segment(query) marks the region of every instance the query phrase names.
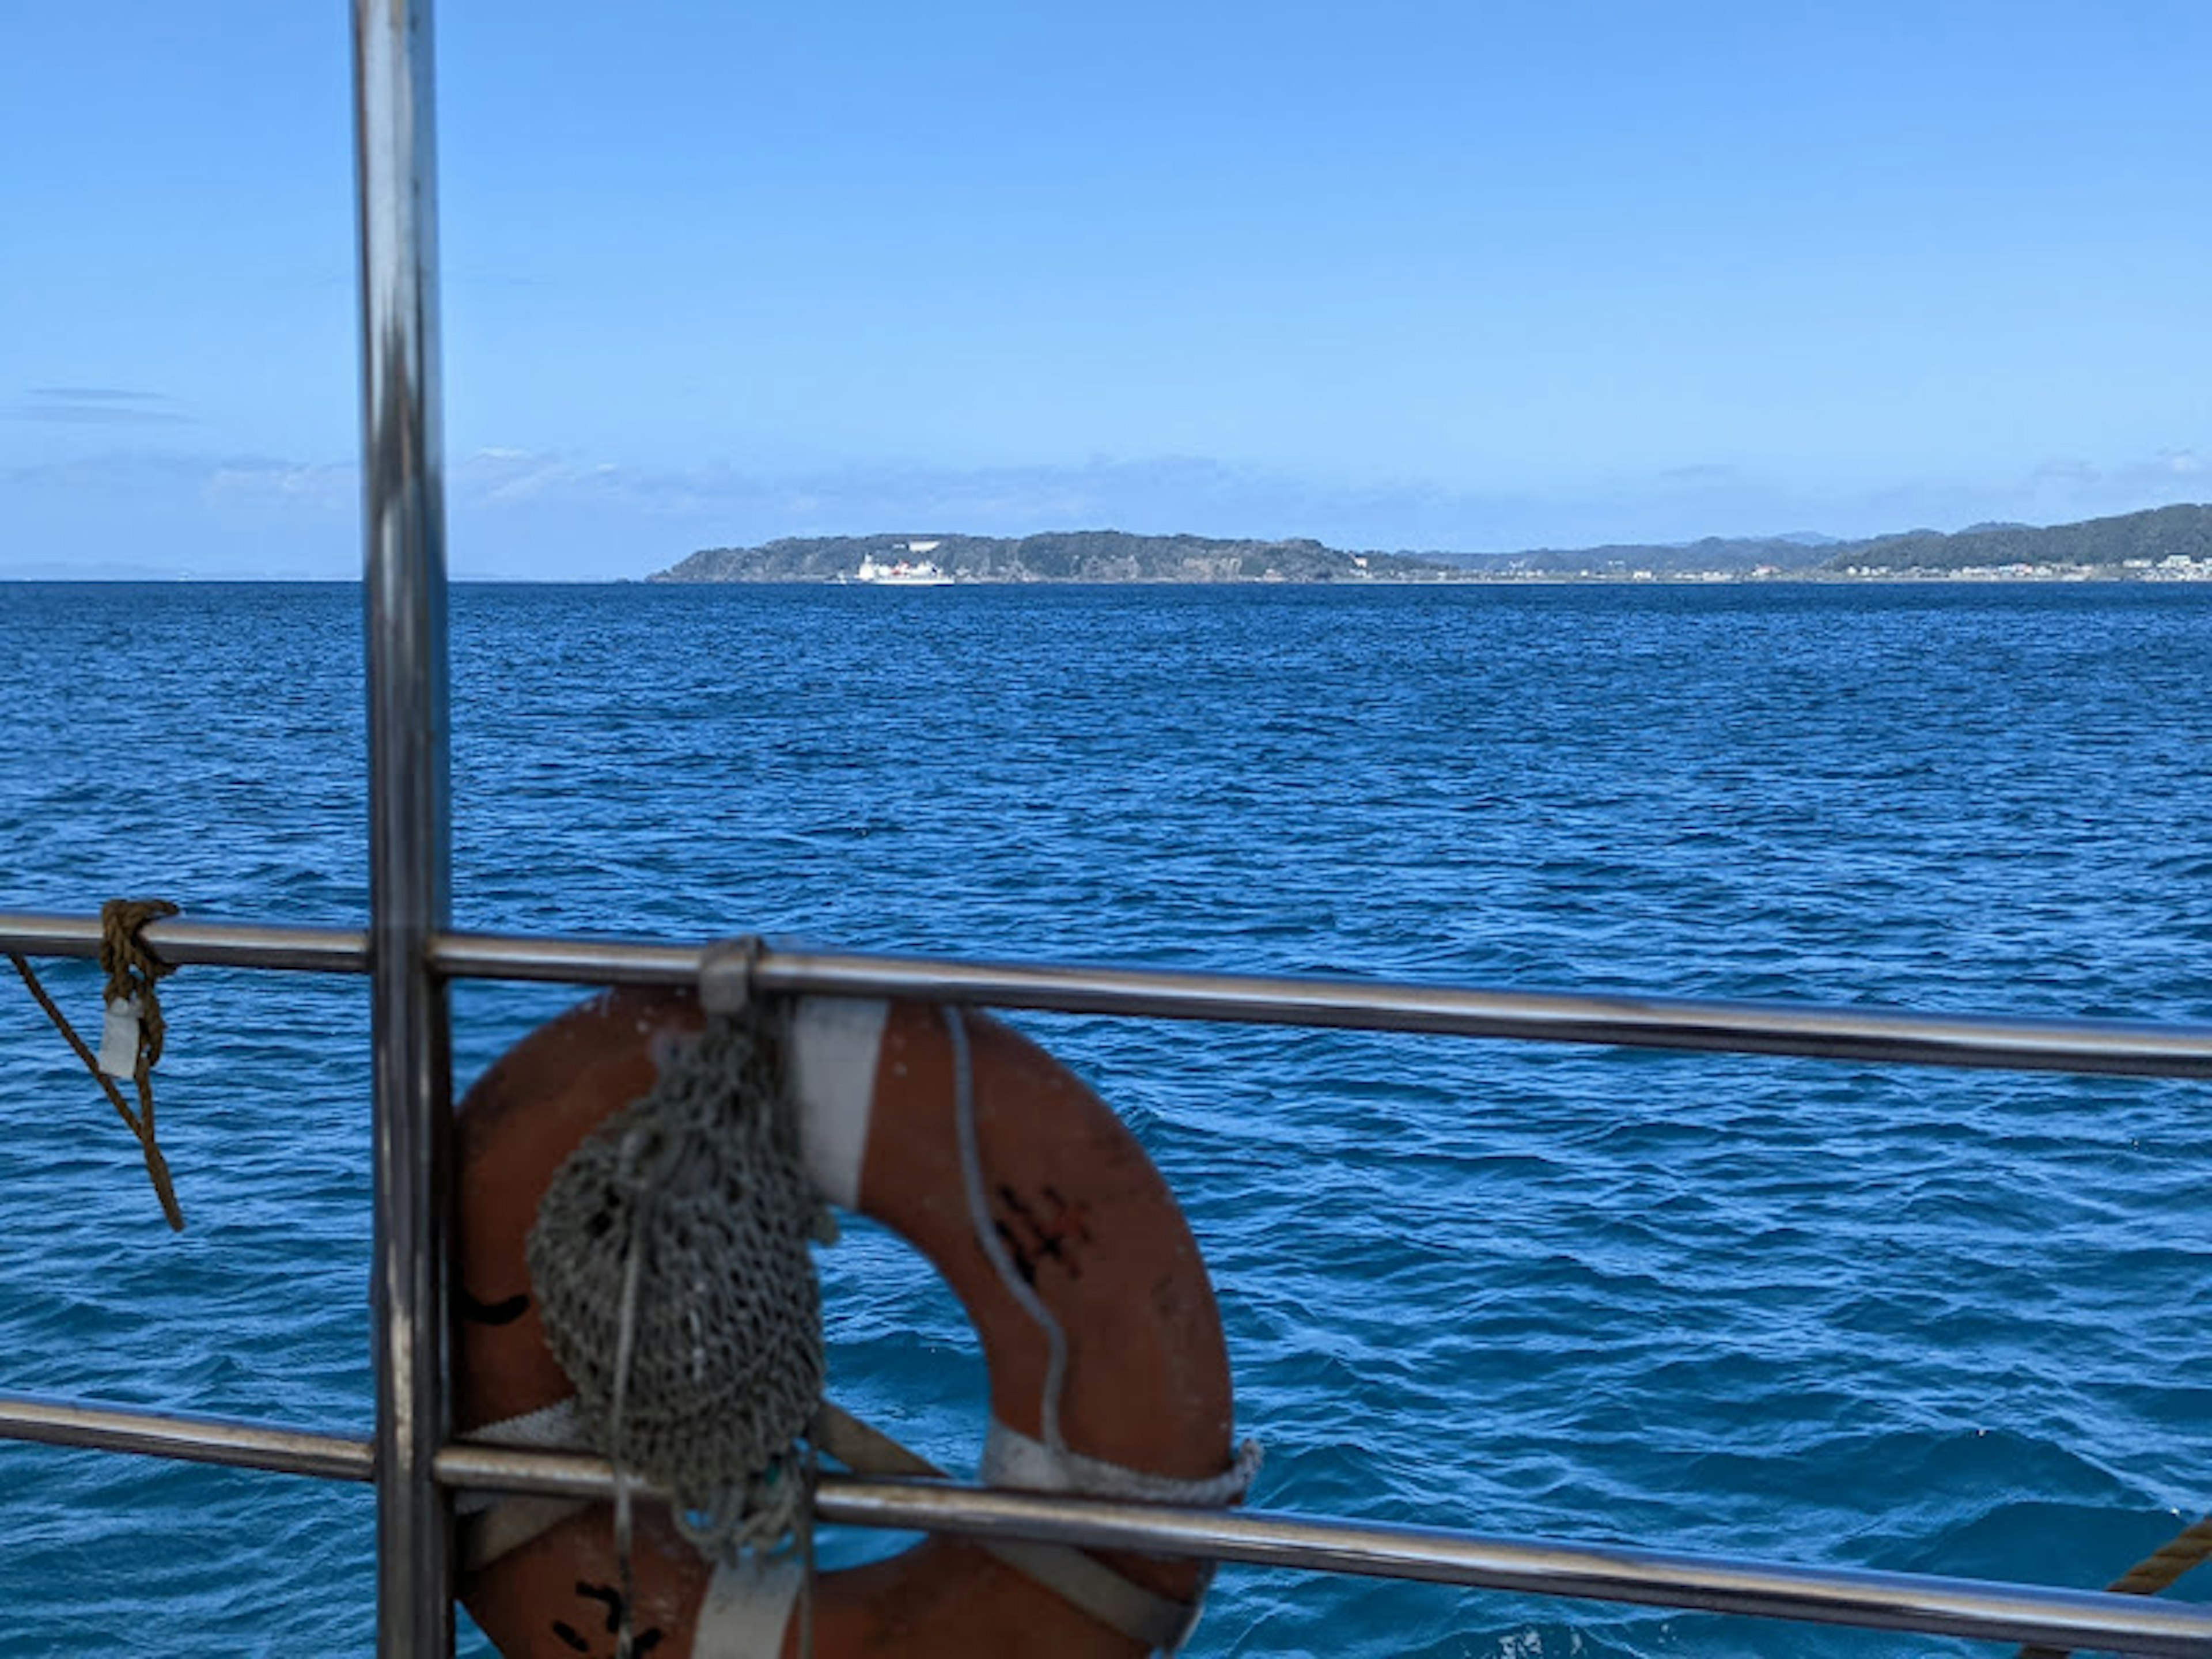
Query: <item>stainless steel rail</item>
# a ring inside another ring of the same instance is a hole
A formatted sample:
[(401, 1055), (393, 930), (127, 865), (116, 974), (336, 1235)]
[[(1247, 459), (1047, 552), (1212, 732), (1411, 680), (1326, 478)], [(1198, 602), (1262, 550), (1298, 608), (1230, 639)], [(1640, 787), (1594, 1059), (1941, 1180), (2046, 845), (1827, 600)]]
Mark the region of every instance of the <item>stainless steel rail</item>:
[(988, 1539), (1021, 1539), (1551, 1595), (2018, 1643), (2176, 1656), (2212, 1656), (2212, 1609), (2112, 1595), (1939, 1577), (1783, 1565), (1742, 1559), (1480, 1534), (1426, 1527), (1370, 1525), (1280, 1514), (1199, 1510), (1004, 1492), (915, 1480), (823, 1481), (816, 1511), (823, 1521), (952, 1533)]
[(374, 1481), (376, 1468), (371, 1439), (201, 1416), (153, 1413), (141, 1408), (102, 1407), (28, 1395), (0, 1395), (0, 1438), (358, 1482)]
[[(369, 936), (365, 929), (339, 929), (216, 922), (180, 917), (148, 927), (143, 935), (165, 961), (182, 964), (366, 975), (370, 965)], [(11, 950), (27, 956), (97, 959), (100, 924), (96, 915), (0, 912), (0, 951)]]
[[(915, 997), (1007, 1008), (1688, 1050), (1807, 1056), (1838, 1060), (2212, 1079), (2212, 1024), (2023, 1018), (1607, 994), (1549, 993), (1392, 981), (1000, 963), (783, 949), (764, 951), (755, 973), (760, 989), (786, 994)], [(430, 962), (447, 977), (603, 984), (689, 985), (696, 982), (708, 947), (614, 939), (522, 937), (447, 932), (428, 941)], [(365, 936), (356, 932), (172, 921), (154, 924), (145, 936), (166, 958), (176, 962), (360, 973), (368, 960)], [(99, 945), (97, 918), (0, 913), (0, 946), (33, 954), (94, 957)]]
[[(987, 1490), (947, 1482), (824, 1477), (816, 1510), (825, 1522), (1125, 1549), (1493, 1589), (1996, 1640), (2202, 1659), (2212, 1651), (2212, 1608), (2130, 1597), (1960, 1578), (1779, 1564), (1737, 1558), (1491, 1535), (1426, 1527), (1350, 1522), (1275, 1513), (1211, 1510)], [(361, 1481), (373, 1477), (368, 1441), (270, 1426), (0, 1395), (0, 1437)], [(439, 1453), (436, 1476), (447, 1487), (604, 1498), (611, 1493), (611, 1470), (597, 1457), (459, 1443)]]
[(374, 1166), (379, 1563), (378, 1650), (386, 1659), (445, 1659), (454, 1645), (450, 1504), (433, 1465), (449, 1433), (446, 1306), (451, 1073), (446, 981), (429, 962), (430, 940), (448, 925), (450, 859), (446, 581), (437, 258), (433, 33), (430, 0), (356, 0), (353, 13), (360, 283), (367, 655)]

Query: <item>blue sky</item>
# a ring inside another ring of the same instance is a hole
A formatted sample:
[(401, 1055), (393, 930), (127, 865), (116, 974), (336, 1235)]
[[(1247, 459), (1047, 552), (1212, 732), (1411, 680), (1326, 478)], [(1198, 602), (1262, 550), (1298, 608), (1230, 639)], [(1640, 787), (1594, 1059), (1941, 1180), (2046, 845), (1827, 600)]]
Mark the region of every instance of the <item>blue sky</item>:
[[(568, 578), (641, 575), (700, 547), (816, 532), (1097, 528), (1320, 537), (1343, 546), (1481, 550), (1811, 530), (1842, 535), (2011, 517), (2044, 523), (2212, 495), (2211, 6), (2095, 3), (1256, 4), (528, 5), (447, 0), (439, 23), (446, 410), (454, 574)], [(0, 574), (351, 574), (358, 565), (356, 348), (347, 25), (342, 4), (0, 3)]]

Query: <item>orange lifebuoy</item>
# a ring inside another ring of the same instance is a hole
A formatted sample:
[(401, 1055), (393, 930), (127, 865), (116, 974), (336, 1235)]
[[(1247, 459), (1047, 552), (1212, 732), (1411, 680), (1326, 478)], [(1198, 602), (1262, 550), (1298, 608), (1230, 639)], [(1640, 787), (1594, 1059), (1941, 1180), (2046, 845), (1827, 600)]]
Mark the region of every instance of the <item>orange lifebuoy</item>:
[[(957, 1034), (927, 1005), (805, 998), (792, 1006), (787, 1052), (807, 1170), (826, 1199), (883, 1222), (921, 1251), (950, 1284), (978, 1330), (988, 1364), (994, 1448), (1015, 1484), (1040, 1472), (1049, 1341), (977, 1237), (963, 1180), (956, 1104), (956, 1040), (969, 1050), (973, 1129), (992, 1225), (1021, 1279), (1066, 1334), (1058, 1431), (1074, 1466), (1110, 1467), (1165, 1484), (1217, 1480), (1231, 1464), (1232, 1389), (1216, 1302), (1197, 1246), (1166, 1184), (1115, 1113), (1042, 1049), (987, 1018), (964, 1013)], [(455, 1411), (462, 1436), (557, 1444), (571, 1385), (547, 1347), (526, 1264), (526, 1242), (543, 1194), (564, 1160), (602, 1121), (650, 1090), (670, 1043), (698, 1029), (704, 1016), (689, 993), (617, 990), (582, 1004), (522, 1041), (480, 1079), (459, 1108)], [(951, 1538), (931, 1538), (885, 1561), (820, 1575), (811, 1590), (813, 1650), (823, 1658), (884, 1653), (1125, 1659), (1152, 1644), (1094, 1618), (990, 1549)], [(611, 1508), (521, 1501), (520, 1540), (463, 1573), (464, 1605), (507, 1659), (611, 1655), (622, 1607)], [(664, 1512), (640, 1504), (633, 1547), (635, 1651), (659, 1659), (796, 1652), (795, 1578), (714, 1565), (680, 1536)], [(1098, 1559), (1156, 1597), (1191, 1603), (1203, 1589), (1206, 1569), (1193, 1562), (1114, 1553)]]

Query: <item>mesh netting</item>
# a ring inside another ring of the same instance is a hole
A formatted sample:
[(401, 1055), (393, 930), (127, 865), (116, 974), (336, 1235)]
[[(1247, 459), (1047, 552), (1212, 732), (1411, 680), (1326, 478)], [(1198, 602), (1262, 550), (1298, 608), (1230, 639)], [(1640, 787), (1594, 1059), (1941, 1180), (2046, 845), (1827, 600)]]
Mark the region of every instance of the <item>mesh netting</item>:
[(780, 1533), (790, 1522), (798, 1478), (793, 1451), (821, 1395), (824, 1366), (818, 1285), (809, 1246), (826, 1216), (800, 1165), (793, 1115), (785, 1101), (781, 1046), (771, 1020), (758, 1015), (712, 1020), (700, 1037), (672, 1054), (653, 1091), (601, 1125), (556, 1172), (528, 1240), (528, 1265), (552, 1352), (576, 1389), (580, 1416), (595, 1446), (622, 1468), (678, 1495), (680, 1508), (708, 1516), (708, 1530), (724, 1544)]

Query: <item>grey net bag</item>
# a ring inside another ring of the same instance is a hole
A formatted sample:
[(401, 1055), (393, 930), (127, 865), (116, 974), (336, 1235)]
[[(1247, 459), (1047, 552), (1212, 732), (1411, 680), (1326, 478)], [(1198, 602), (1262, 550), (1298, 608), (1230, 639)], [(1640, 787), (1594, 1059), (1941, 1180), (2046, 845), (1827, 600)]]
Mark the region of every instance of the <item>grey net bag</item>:
[(780, 1022), (757, 1005), (739, 1017), (712, 1018), (696, 1041), (678, 1048), (649, 1093), (605, 1121), (561, 1167), (544, 1196), (527, 1246), (528, 1267), (552, 1352), (576, 1389), (580, 1420), (622, 1476), (637, 1475), (675, 1495), (677, 1524), (710, 1553), (776, 1541), (799, 1521), (803, 1484), (796, 1449), (821, 1397), (824, 1370), (819, 1289), (809, 1241), (824, 1236), (828, 1215), (805, 1175), (786, 1091)]

